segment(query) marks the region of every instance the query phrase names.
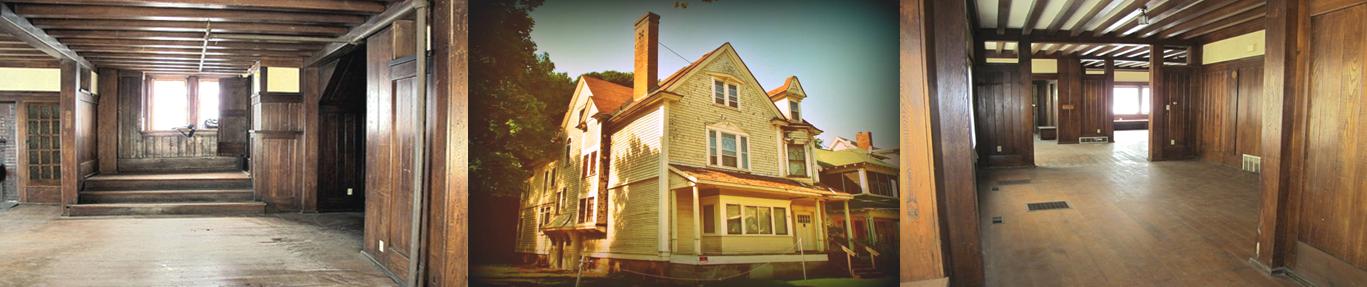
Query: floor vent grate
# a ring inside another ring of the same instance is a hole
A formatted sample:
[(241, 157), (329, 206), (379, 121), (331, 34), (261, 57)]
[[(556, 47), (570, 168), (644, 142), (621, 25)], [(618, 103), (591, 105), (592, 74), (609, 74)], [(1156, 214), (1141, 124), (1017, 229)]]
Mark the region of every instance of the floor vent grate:
[(1079, 137), (1079, 143), (1107, 143), (1109, 142), (1108, 137), (1104, 136), (1092, 136), (1090, 137)]
[(1261, 157), (1247, 154), (1242, 154), (1242, 163), (1241, 170), (1254, 173), (1260, 173), (1261, 167)]
[(1027, 207), (1029, 211), (1047, 210), (1052, 209), (1066, 209), (1070, 208), (1066, 201), (1054, 201), (1051, 202), (1028, 203)]
[(1029, 184), (1033, 181), (1030, 179), (1018, 179), (1014, 180), (1001, 180), (996, 183), (1001, 186), (1009, 185), (1028, 184)]

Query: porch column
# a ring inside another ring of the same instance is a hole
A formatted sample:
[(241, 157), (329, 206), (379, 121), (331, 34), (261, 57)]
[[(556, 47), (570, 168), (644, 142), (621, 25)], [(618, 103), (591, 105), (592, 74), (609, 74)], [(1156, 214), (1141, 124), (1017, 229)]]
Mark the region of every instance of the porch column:
[(817, 199), (816, 202), (817, 211), (816, 214), (817, 226), (820, 226), (819, 239), (820, 237), (820, 245), (818, 245), (818, 250), (822, 251), (826, 251), (825, 249), (828, 245), (828, 233), (827, 226), (825, 221), (825, 217), (826, 211), (824, 201), (823, 199)]
[(695, 183), (690, 184), (692, 197), (693, 231), (695, 255), (702, 255), (701, 245), (701, 238), (702, 232), (700, 212), (699, 191)]
[(865, 168), (859, 168), (858, 171), (861, 189), (862, 193), (871, 193), (869, 184), (868, 180), (867, 171)]
[(853, 241), (853, 229), (851, 217), (849, 210), (849, 199), (843, 202), (844, 213), (844, 217), (846, 229), (847, 241), (847, 245), (850, 249), (854, 250)]

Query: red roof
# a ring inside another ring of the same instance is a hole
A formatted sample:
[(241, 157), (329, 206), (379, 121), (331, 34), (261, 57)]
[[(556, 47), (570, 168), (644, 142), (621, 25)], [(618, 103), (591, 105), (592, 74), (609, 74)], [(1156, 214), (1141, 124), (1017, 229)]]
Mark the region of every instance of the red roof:
[(604, 80), (587, 76), (581, 78), (583, 78), (592, 94), (591, 99), (600, 113), (612, 113), (623, 106), (624, 104), (632, 99), (633, 89)]
[(767, 92), (767, 95), (772, 99), (778, 98), (776, 97), (783, 92), (788, 90), (792, 83), (796, 80), (796, 76), (789, 76), (784, 82), (781, 86)]
[(750, 186), (776, 188), (787, 190), (801, 190), (809, 192), (818, 192), (824, 194), (835, 194), (835, 192), (819, 186), (811, 185), (797, 181), (784, 178), (758, 175), (735, 171), (712, 168), (698, 167), (675, 164), (669, 165), (699, 180), (727, 183), (746, 186)]

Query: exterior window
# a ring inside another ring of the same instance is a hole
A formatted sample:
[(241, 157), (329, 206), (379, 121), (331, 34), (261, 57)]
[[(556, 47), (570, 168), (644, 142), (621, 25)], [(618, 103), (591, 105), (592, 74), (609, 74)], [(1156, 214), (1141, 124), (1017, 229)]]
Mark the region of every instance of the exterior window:
[(774, 226), (775, 234), (780, 235), (788, 235), (788, 226), (786, 221), (787, 217), (787, 212), (785, 208), (774, 207)]
[(561, 210), (565, 199), (564, 195), (566, 190), (562, 189), (556, 192), (556, 198), (555, 209), (556, 213), (560, 213)]
[(758, 223), (758, 228), (753, 232), (756, 234), (773, 234), (772, 224), (773, 222), (772, 209), (768, 207), (758, 207), (757, 209), (758, 213), (756, 215)]
[(712, 205), (704, 205), (701, 207), (702, 221), (702, 225), (703, 233), (708, 234), (712, 234), (716, 233), (715, 226), (716, 221), (715, 214), (715, 207)]
[(795, 101), (789, 101), (790, 109), (790, 115), (793, 121), (799, 122), (803, 121), (802, 120), (800, 116), (800, 112), (799, 103)]
[(805, 150), (805, 145), (789, 144), (787, 149), (788, 169), (790, 176), (807, 176), (806, 167), (807, 169), (807, 164)]
[(735, 84), (723, 82), (723, 81), (714, 79), (713, 85), (714, 103), (731, 107), (738, 108), (738, 86)]
[(217, 79), (203, 79), (198, 81), (197, 98), (197, 108), (198, 106), (197, 116), (199, 128), (206, 129), (214, 129), (218, 128), (220, 92), (219, 91), (220, 86)]
[(748, 138), (747, 136), (713, 130), (709, 130), (709, 164), (741, 169), (749, 169)]
[(1150, 113), (1150, 89), (1148, 85), (1115, 85), (1113, 92), (1113, 113), (1116, 115), (1146, 115)]
[(892, 197), (896, 197), (898, 192), (897, 181), (897, 176), (879, 173), (869, 172), (867, 173), (869, 184), (869, 191), (874, 194)]
[(583, 156), (582, 163), (581, 173), (581, 177), (587, 177), (591, 176), (596, 175), (596, 169), (597, 165), (596, 162), (597, 156), (596, 158), (597, 152), (595, 151)]
[(757, 217), (757, 207), (753, 206), (745, 206), (743, 210), (744, 211), (743, 216), (745, 220), (745, 228), (746, 234), (757, 234), (757, 230), (759, 229), (759, 221)]
[(571, 146), (572, 140), (567, 138), (565, 143), (564, 150), (563, 161), (567, 163), (568, 163), (571, 158)]
[(152, 89), (149, 103), (150, 111), (148, 118), (150, 124), (149, 128), (153, 130), (169, 130), (186, 127), (189, 119), (189, 109), (187, 80), (182, 79), (153, 80)]
[(578, 215), (578, 223), (583, 223), (590, 222), (592, 218), (593, 214), (593, 209), (595, 202), (593, 197), (587, 197), (579, 199), (579, 209), (577, 213)]
[(739, 205), (731, 204), (726, 204), (727, 228), (727, 234), (742, 234), (742, 227), (741, 208)]

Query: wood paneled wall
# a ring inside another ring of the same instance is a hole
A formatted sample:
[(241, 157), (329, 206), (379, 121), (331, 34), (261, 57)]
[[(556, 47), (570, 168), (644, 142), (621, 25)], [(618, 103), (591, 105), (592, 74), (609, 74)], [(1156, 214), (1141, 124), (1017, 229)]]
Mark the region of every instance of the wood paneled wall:
[(1195, 154), (1202, 160), (1233, 166), (1240, 166), (1242, 154), (1261, 155), (1259, 150), (1262, 125), (1261, 116), (1261, 105), (1264, 58), (1260, 56), (1202, 66), (1200, 70), (1198, 96), (1195, 102), (1195, 129), (1196, 139), (1194, 148)]
[(399, 60), (413, 55), (416, 48), (412, 21), (401, 20), (393, 23), (390, 28), (371, 36), (367, 41), (367, 76), (365, 161), (366, 165), (365, 192), (365, 211), (364, 250), (384, 268), (399, 278), (407, 278), (409, 258), (411, 249), (412, 199), (414, 192), (412, 169), (413, 165), (413, 141), (418, 132), (413, 125), (416, 113), (412, 108), (414, 97), (416, 63), (410, 58)]
[(1018, 64), (983, 64), (974, 69), (974, 100), (975, 130), (977, 137), (977, 151), (980, 164), (984, 166), (995, 167), (1033, 166), (1033, 123), (1032, 92), (1029, 83), (1022, 81), (1022, 71)]
[[(146, 86), (146, 78), (142, 72), (121, 70), (118, 73), (118, 120), (119, 126), (118, 159), (182, 158), (209, 157), (217, 156), (217, 133), (212, 131), (198, 131), (193, 138), (187, 138), (176, 132), (158, 131), (143, 131)], [(112, 77), (115, 75), (107, 75), (104, 77)]]
[[(267, 203), (270, 210), (279, 211), (299, 211), (304, 207), (303, 198), (307, 190), (304, 186), (305, 180), (303, 174), (306, 168), (301, 157), (303, 145), (302, 136), (303, 123), (301, 113), (303, 106), (303, 96), (299, 93), (284, 93), (260, 91), (254, 91), (252, 98), (252, 115), (251, 145), (250, 149), (254, 191), (259, 199)], [(261, 82), (259, 87), (267, 87), (267, 71), (263, 68), (259, 77), (252, 80)]]
[(1063, 55), (1058, 62), (1058, 69), (1057, 120), (1057, 137), (1060, 144), (1078, 143), (1082, 132), (1082, 116), (1080, 108), (1082, 104), (1083, 82), (1084, 71), (1078, 58)]
[(1155, 143), (1161, 145), (1163, 150), (1161, 158), (1152, 160), (1176, 160), (1192, 158), (1191, 148), (1194, 143), (1194, 131), (1196, 124), (1194, 120), (1194, 108), (1197, 90), (1195, 69), (1185, 66), (1163, 66), (1161, 74), (1161, 84), (1152, 85), (1155, 101), (1164, 101), (1160, 104), (1154, 104), (1150, 115), (1158, 115), (1165, 118), (1156, 122), (1151, 119), (1150, 124), (1150, 129), (1162, 132), (1159, 141)]
[(1079, 125), (1081, 129), (1080, 137), (1087, 137), (1106, 136), (1110, 142), (1114, 142), (1114, 126), (1112, 122), (1112, 112), (1110, 104), (1111, 78), (1106, 75), (1083, 75), (1082, 80), (1082, 91), (1081, 102), (1076, 105), (1080, 120)]
[(468, 285), (468, 189), (467, 182), (468, 160), (468, 53), (467, 31), (468, 2), (464, 0), (434, 0), (432, 15), (432, 60), (433, 64), (429, 110), (429, 133), (430, 137), (429, 178), (430, 200), (428, 206), (428, 244), (426, 249), (428, 284), (432, 286), (454, 286), (459, 287)]

